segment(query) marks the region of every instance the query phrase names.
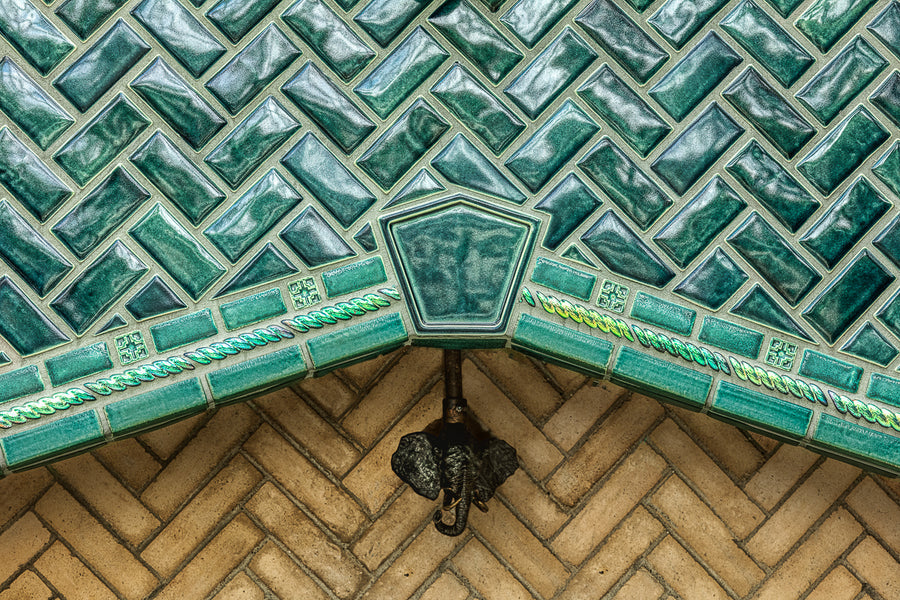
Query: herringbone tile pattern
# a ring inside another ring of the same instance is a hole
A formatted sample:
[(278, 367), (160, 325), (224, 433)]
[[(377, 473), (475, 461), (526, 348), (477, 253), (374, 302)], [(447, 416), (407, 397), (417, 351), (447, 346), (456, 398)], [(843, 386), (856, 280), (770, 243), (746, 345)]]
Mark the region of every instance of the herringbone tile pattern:
[(500, 490), (488, 514), (473, 513), (468, 530), (459, 538), (442, 537), (430, 524), (434, 504), (415, 495), (390, 472), (389, 459), (401, 434), (422, 428), (440, 414), (440, 352), (432, 349), (407, 349), (278, 392), (41, 469), (0, 479), (0, 600), (49, 599), (367, 599), (420, 598), (425, 600), (649, 598), (894, 599), (900, 596), (896, 575), (900, 554), (900, 484), (737, 429), (505, 351), (466, 353), (464, 389), (476, 418), (518, 449), (522, 468)]

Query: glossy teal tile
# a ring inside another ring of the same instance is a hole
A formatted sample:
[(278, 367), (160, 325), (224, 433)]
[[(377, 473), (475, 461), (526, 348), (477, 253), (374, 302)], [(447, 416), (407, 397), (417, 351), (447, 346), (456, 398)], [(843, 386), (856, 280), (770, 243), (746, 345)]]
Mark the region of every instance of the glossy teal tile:
[(537, 118), (558, 96), (568, 86), (596, 59), (597, 55), (586, 42), (567, 26), (552, 43), (528, 65), (503, 92), (527, 115), (532, 119)]
[(107, 332), (116, 330), (126, 326), (128, 324), (123, 317), (117, 313), (112, 317), (106, 323), (96, 330), (95, 335), (99, 335)]
[(672, 204), (671, 199), (648, 177), (638, 167), (634, 162), (606, 136), (577, 164), (643, 231), (649, 228)]
[(125, 308), (135, 319), (140, 320), (148, 319), (181, 309), (186, 308), (185, 304), (178, 296), (157, 274), (125, 303)]
[(697, 412), (704, 407), (712, 385), (712, 376), (668, 361), (628, 347), (621, 347), (610, 375), (610, 381), (618, 385), (623, 385), (640, 393), (648, 394), (665, 401)]
[(462, 134), (457, 134), (431, 162), (432, 166), (450, 182), (474, 190), (517, 204), (523, 204), (527, 197), (513, 184)]
[(870, 378), (869, 384), (866, 391), (866, 397), (883, 402), (894, 407), (900, 407), (900, 379), (890, 377), (877, 373), (873, 373)]
[(46, 296), (73, 268), (71, 263), (49, 242), (42, 237), (15, 209), (7, 200), (0, 200), (0, 257), (41, 297)]
[(675, 333), (687, 336), (691, 335), (696, 317), (696, 311), (643, 292), (637, 292), (631, 308), (630, 316), (642, 322), (654, 325)]
[(592, 261), (574, 244), (572, 244), (571, 246), (559, 255), (562, 257), (585, 266), (596, 268), (596, 264)]
[(900, 72), (894, 71), (870, 97), (870, 101), (889, 118), (896, 124), (900, 124)]
[(590, 300), (597, 276), (569, 266), (540, 256), (536, 261), (531, 277), (531, 281), (570, 296), (586, 301)]
[(200, 77), (226, 52), (226, 48), (177, 0), (145, 0), (130, 12), (194, 78)]
[(7, 40), (40, 74), (45, 76), (69, 54), (76, 47), (30, 2), (19, 0), (0, 0), (0, 32)]
[(518, 0), (500, 18), (500, 22), (504, 24), (526, 47), (531, 48), (576, 4), (578, 0)]
[(649, 153), (671, 130), (670, 126), (641, 98), (618, 77), (608, 65), (604, 65), (578, 89), (578, 95), (586, 101), (603, 119), (611, 127), (642, 157), (646, 157)]
[(424, 100), (419, 98), (388, 128), (356, 162), (383, 190), (389, 190), (420, 160), (451, 126)]
[(20, 356), (26, 357), (55, 347), (70, 341), (69, 337), (64, 333), (34, 305), (12, 281), (9, 276), (0, 276), (0, 302), (7, 318), (0, 320), (0, 334)]
[(762, 325), (768, 326), (798, 338), (811, 342), (816, 341), (758, 284), (754, 284), (750, 291), (729, 310), (730, 313)]
[(137, 109), (121, 92), (94, 118), (53, 155), (53, 159), (82, 187), (114, 159), (150, 124), (150, 120)]
[(299, 270), (269, 241), (265, 246), (242, 267), (212, 298), (218, 298), (222, 296), (274, 281), (299, 272)]
[(141, 220), (129, 229), (129, 233), (160, 266), (196, 301), (227, 271), (159, 202)]
[(263, 162), (302, 126), (277, 100), (270, 96), (264, 101), (215, 148), (203, 160), (215, 170), (232, 189), (238, 188)]
[(160, 58), (156, 58), (129, 86), (138, 93), (195, 151), (200, 149), (226, 125), (226, 121), (191, 87)]
[[(300, 55), (301, 51), (295, 46), (275, 24), (271, 24), (247, 45), (206, 83), (206, 87), (222, 104), (230, 114), (235, 115), (240, 111)], [(239, 5), (246, 5), (242, 2), (234, 2)]]
[(764, 336), (759, 332), (716, 317), (705, 316), (698, 336), (699, 340), (731, 353), (755, 360), (759, 357)]
[(287, 312), (280, 289), (272, 287), (272, 289), (225, 303), (220, 305), (220, 310), (226, 329), (232, 330), (282, 315)]
[(102, 444), (105, 440), (96, 410), (88, 410), (30, 429), (5, 436), (0, 441), (9, 469), (15, 471), (30, 468), (46, 462)]
[(478, 136), (495, 154), (499, 154), (525, 129), (525, 125), (494, 95), (463, 67), (456, 63), (431, 89), (432, 94), (436, 97), (467, 127)]
[(542, 245), (551, 251), (555, 251), (568, 236), (602, 204), (602, 200), (573, 173), (570, 173), (536, 205), (535, 209), (550, 215)]
[(73, 281), (50, 303), (50, 307), (66, 321), (76, 334), (82, 334), (143, 276), (148, 268), (125, 244), (117, 240)]
[(34, 217), (43, 222), (64, 202), (72, 195), (72, 191), (29, 149), (6, 127), (1, 127), (0, 132), (0, 181), (12, 196), (22, 204)]
[(151, 326), (149, 331), (158, 352), (166, 352), (216, 335), (219, 331), (212, 318), (211, 310), (205, 309)]
[(376, 201), (375, 196), (311, 133), (307, 133), (280, 162), (294, 175), (337, 220), (344, 228), (348, 228), (360, 218)]
[(864, 369), (813, 350), (808, 349), (804, 351), (798, 374), (835, 387), (854, 393), (858, 391)]
[(387, 47), (426, 6), (430, 4), (430, 0), (372, 0), (352, 19), (382, 47)]
[[(683, 120), (725, 77), (733, 69), (743, 61), (742, 57), (738, 54), (714, 32), (710, 32), (660, 80), (649, 90), (648, 95), (658, 102), (661, 107), (677, 121)], [(684, 0), (669, 0), (679, 2)]]
[(828, 51), (863, 15), (875, 2), (875, 0), (815, 0), (794, 23), (796, 27), (823, 53)]
[(717, 387), (714, 400), (707, 414), (731, 423), (739, 423), (743, 427), (793, 442), (801, 440), (806, 434), (813, 417), (813, 412), (809, 407), (796, 404), (770, 395), (757, 392), (726, 381), (720, 381)]
[(664, 287), (675, 275), (614, 212), (609, 209), (581, 238), (585, 245), (614, 273), (660, 288)]
[(539, 191), (594, 135), (600, 128), (592, 119), (571, 100), (566, 100), (562, 105), (505, 163), (508, 169), (533, 192)]
[(360, 39), (322, 0), (298, 0), (282, 14), (282, 19), (311, 47), (333, 72), (346, 82), (351, 80), (362, 71), (375, 56), (375, 52)]
[(867, 320), (843, 347), (841, 351), (885, 367), (890, 364), (900, 351), (873, 325)]
[(669, 55), (622, 10), (611, 0), (597, 0), (589, 5), (576, 17), (575, 22), (580, 26), (623, 68), (641, 85), (645, 84), (663, 65), (669, 59)]
[(807, 71), (814, 62), (813, 57), (784, 29), (752, 0), (744, 0), (721, 21), (720, 25), (729, 34), (785, 87), (789, 87)]
[(656, 29), (665, 40), (677, 50), (681, 49), (689, 39), (699, 31), (708, 20), (726, 4), (728, 0), (666, 0), (654, 14), (648, 19), (648, 23)]
[(76, 121), (7, 56), (0, 60), (0, 109), (43, 150), (47, 149), (56, 139)]
[(322, 280), (328, 299), (379, 285), (388, 282), (382, 258), (377, 256), (368, 259), (347, 265), (322, 273)]
[(144, 203), (150, 197), (150, 193), (139, 184), (134, 179), (123, 167), (118, 166), (68, 213), (50, 229), (78, 258), (83, 259), (99, 245)]
[(900, 56), (900, 4), (895, 0), (887, 5), (880, 13), (866, 28), (876, 35), (895, 55)]
[(211, 392), (217, 406), (230, 404), (239, 400), (302, 378), (307, 374), (308, 370), (299, 346), (294, 345), (265, 355), (251, 358), (243, 362), (216, 370), (207, 375)]
[(651, 168), (678, 194), (682, 195), (708, 171), (724, 153), (743, 133), (744, 129), (715, 103), (709, 107), (651, 164)]
[(390, 200), (382, 208), (387, 208), (421, 199), (441, 192), (446, 189), (428, 170), (423, 168)]
[(199, 379), (194, 377), (185, 380), (110, 403), (103, 408), (113, 436), (117, 438), (130, 436), (140, 432), (150, 430), (207, 410), (207, 400)]
[(809, 444), (818, 451), (835, 455), (843, 459), (865, 464), (870, 471), (873, 467), (886, 469), (890, 472), (895, 472), (900, 462), (900, 447), (895, 443), (896, 437), (828, 414), (822, 414)]
[(333, 83), (310, 61), (287, 83), (281, 89), (330, 139), (338, 145), (345, 154), (351, 153), (376, 127), (375, 123), (366, 115)]
[(398, 313), (392, 313), (341, 329), (314, 337), (307, 341), (310, 357), (318, 372), (336, 368), (371, 358), (395, 349), (403, 345), (410, 338), (402, 319)]
[(894, 294), (877, 313), (876, 316), (894, 335), (900, 337), (900, 303), (898, 294)]
[(674, 293), (713, 310), (717, 310), (742, 287), (749, 277), (724, 251), (717, 247), (703, 262), (673, 289)]
[(84, 112), (96, 102), (142, 57), (151, 49), (124, 21), (120, 20), (92, 45), (90, 49), (53, 81), (53, 85), (80, 111)]
[(858, 35), (827, 65), (823, 68), (794, 96), (803, 103), (822, 124), (827, 125), (887, 66), (887, 61), (867, 42)]
[(686, 267), (743, 211), (747, 204), (722, 178), (717, 175), (653, 237), (655, 243), (682, 268)]
[(421, 27), (417, 27), (404, 41), (400, 43), (388, 57), (384, 58), (376, 68), (354, 88), (354, 92), (383, 120), (392, 112), (426, 79), (449, 57), (449, 53), (428, 33)]
[(774, 217), (792, 232), (796, 232), (820, 206), (819, 202), (782, 166), (754, 140), (749, 143), (726, 167), (726, 170), (740, 182)]
[(791, 159), (816, 133), (816, 129), (750, 66), (722, 95), (787, 158)]
[(52, 386), (58, 386), (97, 373), (111, 369), (113, 365), (106, 342), (102, 342), (77, 349), (44, 361)]
[(308, 267), (313, 268), (357, 255), (352, 249), (322, 217), (313, 207), (307, 207), (289, 224), (278, 234)]
[(876, 163), (871, 170), (895, 195), (900, 196), (900, 142), (897, 142), (890, 146), (888, 150)]
[(466, 0), (448, 0), (428, 17), (428, 21), (491, 81), (495, 84), (504, 78), (523, 58), (522, 53), (501, 35), (499, 31)]
[(799, 241), (806, 248), (829, 269), (834, 268), (841, 259), (878, 220), (890, 209), (891, 205), (863, 176), (855, 182), (828, 210)]
[(278, 4), (278, 0), (254, 0), (254, 2), (246, 2), (242, 0), (221, 0), (205, 13), (207, 18), (218, 27), (232, 43), (237, 43), (264, 17)]
[(0, 375), (0, 405), (15, 399), (40, 392), (44, 390), (44, 384), (38, 372), (38, 368), (34, 365), (21, 368)]
[(272, 227), (301, 201), (301, 195), (273, 168), (238, 199), (218, 218), (205, 229), (203, 233), (222, 253), (233, 264), (264, 236)]
[(787, 18), (804, 0), (767, 0), (767, 3), (773, 7), (783, 17)]
[(11, 360), (5, 352), (0, 352), (0, 365), (4, 365), (12, 363), (11, 362)]
[(375, 239), (371, 226), (367, 222), (352, 238), (367, 252), (374, 252), (378, 247), (377, 242)]
[(580, 331), (527, 314), (519, 316), (511, 341), (512, 347), (523, 352), (536, 355), (567, 368), (573, 369), (600, 378), (606, 373), (613, 346), (610, 342)]
[(125, 4), (127, 0), (66, 0), (55, 11), (56, 15), (82, 40), (86, 40), (96, 29), (114, 13)]

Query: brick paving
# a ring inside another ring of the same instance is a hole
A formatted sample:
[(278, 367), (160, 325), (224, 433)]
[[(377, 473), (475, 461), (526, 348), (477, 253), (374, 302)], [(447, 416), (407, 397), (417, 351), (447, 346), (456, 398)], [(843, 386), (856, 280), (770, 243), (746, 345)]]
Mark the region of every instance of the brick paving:
[(388, 461), (402, 434), (422, 428), (438, 416), (442, 389), (437, 349), (411, 348), (313, 380), (44, 468), (0, 479), (0, 600), (210, 599), (221, 600), (541, 599), (722, 599), (894, 600), (900, 597), (900, 483), (729, 426), (506, 351), (466, 352), (464, 389), (477, 420), (518, 448), (522, 468), (499, 491), (487, 515), (474, 510), (467, 531), (457, 539), (439, 535), (430, 524), (434, 504), (415, 495), (392, 474)]

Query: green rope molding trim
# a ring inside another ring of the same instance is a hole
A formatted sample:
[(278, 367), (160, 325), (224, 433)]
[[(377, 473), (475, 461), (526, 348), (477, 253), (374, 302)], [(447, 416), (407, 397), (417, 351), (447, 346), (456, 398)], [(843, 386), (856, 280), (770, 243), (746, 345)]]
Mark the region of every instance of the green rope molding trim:
[(645, 347), (651, 347), (658, 351), (680, 357), (687, 361), (730, 376), (735, 375), (743, 381), (801, 399), (828, 405), (828, 397), (839, 412), (900, 432), (900, 415), (877, 405), (850, 398), (827, 389), (828, 396), (816, 385), (739, 360), (730, 355), (726, 358), (720, 353), (652, 331), (571, 302), (536, 291), (537, 303), (529, 288), (523, 288), (522, 299), (533, 307), (539, 302), (546, 312), (590, 327), (632, 342), (636, 340)]
[[(154, 361), (95, 381), (82, 384), (88, 391), (77, 387), (0, 411), (0, 428), (7, 429), (77, 405), (98, 399), (95, 395), (108, 396), (148, 382), (178, 374), (195, 368), (194, 363), (206, 365), (252, 349), (295, 337), (292, 332), (278, 325), (270, 325), (186, 352), (182, 355)], [(390, 302), (381, 296), (398, 301), (402, 298), (395, 288), (382, 288), (377, 291), (383, 296), (371, 293), (284, 320), (281, 322), (291, 329), (303, 333), (371, 312), (390, 306)]]

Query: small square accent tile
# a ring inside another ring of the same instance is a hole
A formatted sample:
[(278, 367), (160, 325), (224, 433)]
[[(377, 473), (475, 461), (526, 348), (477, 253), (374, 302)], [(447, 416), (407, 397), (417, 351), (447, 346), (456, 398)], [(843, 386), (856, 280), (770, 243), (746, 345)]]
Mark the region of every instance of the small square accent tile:
[(120, 362), (123, 366), (148, 358), (149, 354), (148, 348), (140, 331), (135, 331), (115, 337), (115, 344), (118, 354)]
[(792, 368), (797, 354), (798, 348), (796, 344), (774, 337), (770, 341), (766, 354), (765, 360), (766, 364), (789, 372)]
[(617, 282), (605, 279), (601, 283), (597, 305), (602, 309), (618, 313), (623, 313), (630, 293), (629, 287)]
[(314, 278), (310, 277), (306, 277), (289, 283), (288, 288), (294, 310), (301, 310), (313, 306), (322, 302), (322, 297), (319, 291)]

